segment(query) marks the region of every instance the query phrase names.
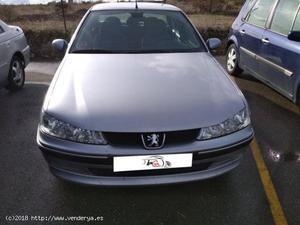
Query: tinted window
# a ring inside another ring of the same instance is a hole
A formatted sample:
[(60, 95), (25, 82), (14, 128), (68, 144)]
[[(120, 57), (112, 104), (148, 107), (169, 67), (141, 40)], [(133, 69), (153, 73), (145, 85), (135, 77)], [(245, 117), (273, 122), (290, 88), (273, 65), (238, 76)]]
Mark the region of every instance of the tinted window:
[(297, 10), (300, 0), (281, 0), (278, 5), (276, 9), (270, 29), (273, 31), (286, 35), (290, 32)]
[(183, 52), (206, 51), (204, 45), (195, 30), (182, 13), (174, 11), (142, 10), (134, 10), (130, 11), (126, 10), (114, 10), (110, 11), (94, 11), (89, 14), (81, 28), (77, 36), (71, 49), (71, 52), (76, 53), (104, 52), (109, 53), (124, 53), (128, 52), (133, 53), (172, 52)]
[(264, 27), (268, 18), (269, 15), (276, 0), (258, 0), (255, 4), (253, 8), (251, 10), (248, 17), (248, 22), (255, 25), (260, 27)]
[(0, 34), (3, 33), (4, 33), (4, 29), (0, 26)]

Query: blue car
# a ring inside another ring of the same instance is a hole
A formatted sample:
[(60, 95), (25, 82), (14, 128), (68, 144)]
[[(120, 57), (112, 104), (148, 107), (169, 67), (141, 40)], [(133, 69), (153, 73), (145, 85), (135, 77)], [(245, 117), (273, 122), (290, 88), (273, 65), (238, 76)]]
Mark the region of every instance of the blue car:
[(246, 71), (258, 79), (271, 87), (292, 101), (300, 106), (300, 15), (299, 8), (300, 0), (247, 0), (241, 10), (239, 15), (234, 22), (230, 30), (227, 46), (226, 63), (227, 72), (232, 75), (238, 75), (244, 71)]

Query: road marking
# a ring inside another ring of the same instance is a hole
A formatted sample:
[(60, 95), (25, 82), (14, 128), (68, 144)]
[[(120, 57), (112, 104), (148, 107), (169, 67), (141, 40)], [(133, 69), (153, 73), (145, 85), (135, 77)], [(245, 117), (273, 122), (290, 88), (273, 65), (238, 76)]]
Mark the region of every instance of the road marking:
[(252, 150), (252, 153), (256, 163), (257, 168), (259, 172), (260, 178), (262, 182), (269, 204), (273, 217), (273, 219), (276, 225), (288, 225), (288, 223), (284, 213), (278, 197), (273, 183), (271, 179), (270, 174), (264, 161), (261, 151), (259, 147), (256, 139), (254, 138), (250, 145)]
[(34, 85), (42, 85), (49, 86), (50, 84), (50, 82), (46, 82), (34, 81), (26, 81), (25, 84)]

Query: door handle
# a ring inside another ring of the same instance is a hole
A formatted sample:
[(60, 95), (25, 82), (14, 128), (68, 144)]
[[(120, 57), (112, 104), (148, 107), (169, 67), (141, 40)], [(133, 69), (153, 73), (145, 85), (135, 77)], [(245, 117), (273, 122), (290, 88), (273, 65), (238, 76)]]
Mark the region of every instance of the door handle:
[(264, 44), (269, 44), (270, 42), (268, 38), (263, 38), (262, 41)]
[(245, 34), (247, 32), (243, 29), (241, 30), (240, 31), (241, 34)]

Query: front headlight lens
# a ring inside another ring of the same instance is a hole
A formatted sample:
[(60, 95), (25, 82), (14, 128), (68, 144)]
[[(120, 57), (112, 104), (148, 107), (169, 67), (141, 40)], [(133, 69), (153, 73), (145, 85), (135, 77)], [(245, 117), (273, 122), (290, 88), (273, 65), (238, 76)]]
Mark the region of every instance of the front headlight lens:
[(101, 132), (97, 131), (94, 131), (78, 128), (74, 126), (67, 123), (61, 121), (53, 117), (46, 114), (43, 114), (41, 120), (40, 128), (42, 132), (55, 137), (67, 140), (81, 143), (99, 145), (103, 145), (107, 144)]
[(200, 134), (197, 139), (198, 140), (206, 140), (219, 137), (222, 136), (235, 132), (244, 128), (248, 126), (251, 122), (249, 113), (246, 107), (244, 109), (240, 111), (231, 118), (230, 118), (219, 124), (204, 128), (202, 128)]

